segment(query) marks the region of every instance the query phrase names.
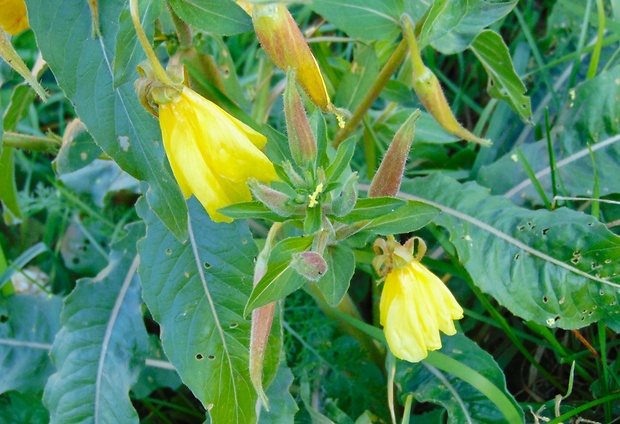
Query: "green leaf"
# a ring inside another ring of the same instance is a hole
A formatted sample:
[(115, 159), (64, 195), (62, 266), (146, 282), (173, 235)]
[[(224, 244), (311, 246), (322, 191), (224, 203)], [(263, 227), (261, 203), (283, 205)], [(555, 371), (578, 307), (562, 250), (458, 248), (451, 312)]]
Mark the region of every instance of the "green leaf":
[(434, 221), (450, 231), (450, 240), (456, 248), (460, 260), (476, 285), (516, 315), (541, 324), (569, 329), (580, 328), (598, 320), (611, 324), (618, 323), (618, 308), (620, 280), (620, 238), (591, 216), (563, 208), (554, 211), (540, 210), (534, 211), (517, 207), (503, 197), (490, 195), (487, 190), (472, 182), (462, 185), (450, 178), (437, 174), (428, 178), (419, 179), (403, 184), (402, 192), (415, 195), (402, 197), (425, 201), (441, 209), (443, 213)]
[[(114, 88), (116, 88), (127, 82), (134, 82), (136, 66), (147, 57), (138, 41), (136, 32), (128, 8), (121, 10), (119, 21), (119, 29), (117, 34), (115, 55), (113, 66)], [(141, 24), (145, 32), (150, 39), (153, 32), (155, 20), (160, 16), (162, 8), (162, 0), (147, 0), (138, 3)]]
[(431, 6), (430, 17), (432, 24), (425, 23), (422, 29), (420, 47), (430, 44), (434, 48), (444, 54), (453, 54), (465, 50), (482, 30), (507, 15), (517, 5), (517, 0), (501, 0), (497, 1), (479, 0), (468, 0), (467, 2), (457, 1), (444, 1), (434, 2)]
[(250, 16), (231, 0), (170, 0), (170, 4), (177, 15), (189, 23), (204, 31), (211, 32), (221, 35), (232, 35), (252, 30), (252, 25)]
[(373, 0), (314, 0), (309, 4), (310, 8), (350, 36), (365, 41), (375, 41), (396, 38), (400, 31), (400, 24), (399, 19), (402, 12), (402, 1), (394, 0), (377, 1)]
[(14, 151), (12, 148), (4, 148), (0, 156), (0, 200), (3, 206), (3, 216), (4, 220), (7, 224), (11, 224), (16, 219), (18, 220), (22, 218), (22, 215), (17, 196), (17, 189), (15, 181), (14, 168), (14, 159), (13, 161)]
[(58, 175), (62, 175), (73, 172), (86, 166), (101, 155), (101, 150), (83, 124), (78, 118), (68, 125), (63, 136), (63, 143), (56, 157), (52, 163)]
[(250, 202), (243, 202), (234, 204), (218, 209), (218, 212), (235, 219), (248, 219), (246, 218), (264, 219), (276, 222), (282, 222), (288, 219), (287, 217), (283, 217), (273, 212), (262, 203), (255, 201)]
[[(183, 381), (208, 410), (213, 422), (239, 424), (254, 421), (257, 396), (250, 379), (248, 366), (249, 356), (250, 321), (243, 318), (243, 312), (252, 288), (254, 259), (258, 253), (246, 223), (237, 221), (231, 224), (214, 223), (197, 200), (192, 198), (189, 202), (189, 240), (182, 245), (141, 200), (137, 210), (147, 223), (147, 236), (137, 244), (142, 259), (139, 272), (143, 285), (143, 296), (150, 311), (162, 329), (161, 336), (165, 353)], [(277, 331), (272, 331), (265, 360), (264, 381), (270, 381), (279, 361), (281, 341)], [(276, 318), (274, 328), (280, 325)]]
[(334, 100), (334, 104), (349, 110), (353, 110), (371, 88), (379, 73), (379, 64), (374, 45), (360, 45), (355, 52), (354, 60), (340, 82)]
[[(147, 361), (147, 366), (143, 368), (137, 381), (131, 388), (132, 394), (136, 399), (143, 399), (149, 397), (152, 392), (163, 387), (167, 387), (173, 390), (178, 390), (182, 384), (181, 379), (170, 363), (169, 369), (162, 366), (150, 366)], [(165, 362), (167, 359), (164, 352), (159, 337), (153, 334), (149, 334), (149, 349), (148, 358), (159, 358), (156, 360)]]
[(357, 201), (353, 210), (347, 215), (339, 220), (346, 223), (351, 223), (380, 217), (393, 212), (407, 203), (403, 200), (390, 197), (378, 197), (376, 198), (362, 198)]
[(515, 112), (520, 116), (522, 120), (529, 123), (532, 119), (531, 102), (530, 98), (525, 95), (526, 89), (515, 70), (507, 47), (501, 36), (492, 30), (484, 30), (475, 39), (470, 48), (480, 61), (486, 70), (489, 78), (488, 83), (487, 90), (490, 95), (495, 98), (505, 100)]
[[(43, 0), (27, 0), (29, 22), (36, 35), (38, 46), (64, 92), (75, 106), (76, 112), (102, 150), (131, 175), (150, 184), (146, 194), (147, 202), (179, 239), (186, 239), (187, 219), (186, 206), (182, 194), (171, 173), (164, 163), (164, 152), (157, 121), (141, 106), (131, 82), (113, 88), (113, 66), (120, 16), (126, 2), (121, 0), (99, 2), (99, 12), (102, 38), (92, 39), (91, 14), (88, 3), (81, 0), (61, 0), (53, 3)], [(134, 70), (130, 79), (138, 78), (138, 73)]]
[(250, 313), (253, 309), (281, 299), (301, 287), (306, 281), (305, 277), (301, 276), (293, 267), (291, 261), (293, 254), (305, 251), (309, 248), (312, 242), (312, 237), (306, 237), (302, 236), (288, 238), (278, 243), (273, 249), (269, 258), (267, 272), (254, 288), (245, 308), (244, 316)]
[(448, 424), (467, 423), (515, 423), (524, 422), (524, 413), (507, 389), (504, 374), (492, 357), (475, 343), (461, 333), (448, 337), (442, 337), (443, 347), (439, 352), (429, 352), (429, 356), (422, 362), (414, 364), (403, 361), (397, 361), (396, 382), (403, 387), (403, 396), (413, 393), (417, 401), (434, 403), (442, 406), (448, 411)]
[(332, 306), (338, 305), (348, 290), (351, 279), (355, 270), (355, 258), (352, 250), (345, 246), (341, 245), (328, 246), (326, 261), (328, 266), (326, 274), (315, 283), (324, 296), (326, 301)]
[(81, 279), (72, 293), (65, 299), (61, 318), (62, 328), (56, 336), (51, 354), (52, 359), (58, 371), (49, 378), (44, 394), (44, 402), (50, 411), (52, 422), (73, 423), (91, 422), (100, 423), (138, 423), (139, 419), (129, 397), (130, 386), (135, 382), (147, 351), (147, 335), (142, 316), (142, 303), (137, 270), (139, 259), (135, 251), (136, 240), (143, 232), (143, 225), (137, 224), (130, 227), (130, 234), (112, 247), (109, 266), (93, 279)]
[(388, 214), (372, 219), (369, 224), (364, 227), (364, 231), (370, 231), (375, 234), (382, 235), (403, 234), (418, 230), (433, 220), (439, 212), (437, 208), (421, 202), (413, 201), (408, 201), (407, 204)]
[(334, 159), (325, 172), (325, 177), (326, 185), (339, 179), (343, 172), (347, 169), (354, 154), (356, 144), (355, 139), (351, 138), (344, 142), (339, 146)]
[(42, 403), (40, 396), (32, 396), (26, 395), (16, 392), (11, 392), (0, 398), (0, 422), (7, 423), (49, 424), (49, 413)]
[(5, 297), (0, 296), (0, 361), (0, 394), (15, 390), (23, 393), (40, 394), (54, 369), (49, 357), (49, 350), (56, 334), (60, 328), (60, 314), (63, 300), (59, 297), (42, 294), (37, 295), (23, 294), (18, 294)]
[(286, 365), (286, 361), (282, 360), (274, 378), (266, 391), (266, 394), (270, 402), (270, 411), (261, 411), (260, 417), (258, 423), (261, 424), (271, 424), (294, 423), (294, 417), (298, 410), (297, 405), (289, 390), (294, 380), (294, 377), (290, 369)]
[[(593, 152), (602, 196), (620, 192), (620, 181), (617, 171), (620, 167), (620, 103), (617, 99), (620, 95), (620, 85), (616, 83), (620, 77), (620, 66), (616, 66), (578, 86), (571, 94), (571, 99), (561, 112), (551, 133), (559, 177), (567, 195), (591, 197), (594, 172), (588, 142)], [(503, 194), (516, 203), (533, 203), (537, 205), (542, 203), (531, 181), (516, 158), (513, 150), (493, 164), (482, 168), (477, 179), (480, 183), (491, 188), (493, 194)], [(553, 195), (547, 141), (544, 139), (537, 142), (520, 145), (521, 151), (534, 171), (547, 196), (551, 199)]]
[(36, 95), (35, 91), (27, 84), (21, 84), (14, 88), (9, 105), (4, 113), (3, 126), (4, 131), (10, 131), (14, 130), (22, 119), (27, 116), (30, 107)]

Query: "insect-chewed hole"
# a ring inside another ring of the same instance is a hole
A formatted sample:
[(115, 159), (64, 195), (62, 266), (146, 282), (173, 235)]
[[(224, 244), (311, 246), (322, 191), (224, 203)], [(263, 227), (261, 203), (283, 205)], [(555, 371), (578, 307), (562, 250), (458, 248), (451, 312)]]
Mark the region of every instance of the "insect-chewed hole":
[(165, 251), (166, 255), (171, 255), (172, 253), (172, 249), (168, 248), (166, 248)]
[(205, 268), (205, 269), (209, 269), (211, 268), (211, 264), (207, 263), (209, 262), (204, 262), (204, 264), (203, 264)]
[(198, 360), (203, 360), (204, 358), (204, 356), (200, 353), (198, 353), (195, 355), (195, 359)]
[(215, 358), (215, 355), (211, 354), (212, 355), (208, 355), (207, 358), (212, 361), (215, 360), (216, 356)]
[(543, 228), (542, 231), (542, 235), (547, 235), (547, 233), (548, 233), (550, 229), (548, 228)]
[(543, 296), (542, 301), (543, 303), (547, 303), (548, 302), (548, 298), (545, 294), (545, 296)]

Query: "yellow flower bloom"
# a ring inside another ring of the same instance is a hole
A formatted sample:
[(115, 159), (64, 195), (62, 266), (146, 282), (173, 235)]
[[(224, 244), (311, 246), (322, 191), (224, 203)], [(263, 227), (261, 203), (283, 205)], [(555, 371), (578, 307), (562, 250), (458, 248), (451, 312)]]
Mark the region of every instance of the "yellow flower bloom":
[(228, 205), (251, 200), (251, 194), (246, 184), (247, 178), (255, 178), (260, 181), (267, 182), (278, 180), (273, 165), (260, 149), (266, 144), (266, 138), (262, 135), (230, 115), (213, 103), (207, 100), (185, 86), (180, 94), (170, 102), (159, 104), (159, 116), (165, 150), (175, 176), (186, 199), (194, 194), (215, 222), (231, 222), (231, 219), (217, 212), (218, 209)]
[[(451, 336), (457, 332), (453, 321), (463, 317), (463, 310), (445, 284), (419, 261), (422, 257), (415, 257), (412, 253), (414, 239), (402, 246), (390, 235), (387, 241), (380, 239), (375, 243), (375, 248), (379, 254), (373, 262), (379, 273), (387, 273), (380, 303), (380, 322), (384, 327), (384, 332), (391, 351), (398, 358), (412, 362), (419, 362), (427, 356), (429, 350), (436, 350), (442, 347), (439, 331)], [(418, 256), (422, 256), (426, 247), (422, 245)]]
[(12, 35), (17, 34), (29, 28), (26, 5), (24, 0), (0, 0), (0, 25), (5, 32)]

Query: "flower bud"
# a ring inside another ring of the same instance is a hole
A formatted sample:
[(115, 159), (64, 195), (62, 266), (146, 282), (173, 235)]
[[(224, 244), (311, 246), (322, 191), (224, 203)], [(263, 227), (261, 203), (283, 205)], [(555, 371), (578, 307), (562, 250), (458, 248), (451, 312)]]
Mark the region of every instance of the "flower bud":
[[(252, 313), (252, 319), (250, 345), (250, 356), (249, 360), (250, 378), (254, 387), (266, 409), (269, 411), (268, 400), (263, 388), (262, 381), (264, 358), (275, 312), (276, 302), (273, 302), (264, 306), (254, 309)], [(264, 247), (257, 257), (254, 275), (254, 286), (258, 283), (266, 273), (268, 260), (275, 241), (275, 237), (277, 233), (282, 227), (282, 223), (274, 223), (270, 230)]]
[(419, 110), (415, 110), (400, 128), (394, 137), (370, 185), (368, 193), (368, 197), (396, 196), (400, 188), (405, 167), (414, 135), (415, 125), (421, 114)]
[(443, 128), (450, 133), (464, 140), (478, 143), (484, 146), (490, 146), (492, 141), (478, 137), (459, 124), (451, 110), (448, 102), (437, 78), (433, 72), (428, 68), (423, 63), (413, 29), (413, 24), (407, 15), (403, 15), (401, 19), (403, 25), (404, 35), (409, 45), (411, 58), (413, 66), (413, 87), (416, 94), (426, 109)]
[(358, 195), (357, 185), (358, 175), (356, 172), (351, 174), (344, 184), (339, 196), (332, 201), (332, 211), (337, 217), (342, 217), (348, 214), (354, 208)]
[(284, 95), (284, 109), (290, 149), (293, 158), (298, 165), (304, 167), (315, 162), (317, 152), (317, 147), (316, 142), (303, 106), (302, 100), (297, 90), (294, 71), (287, 72), (287, 83)]
[(312, 281), (318, 281), (327, 271), (327, 264), (324, 258), (318, 252), (306, 251), (308, 252), (295, 253), (292, 258), (291, 265), (299, 274)]
[(252, 9), (252, 19), (257, 36), (263, 48), (277, 66), (286, 72), (290, 69), (296, 70), (296, 80), (314, 103), (323, 110), (329, 112), (334, 111), (334, 107), (331, 103), (318, 65), (297, 24), (284, 4), (280, 3), (265, 4), (261, 3), (254, 3)]
[(30, 28), (27, 15), (26, 5), (24, 0), (0, 0), (0, 25), (4, 31), (12, 35), (20, 34), (21, 32)]
[(289, 196), (270, 187), (260, 183), (255, 179), (250, 179), (248, 182), (248, 186), (255, 198), (277, 214), (284, 217), (291, 216), (295, 210), (295, 206)]

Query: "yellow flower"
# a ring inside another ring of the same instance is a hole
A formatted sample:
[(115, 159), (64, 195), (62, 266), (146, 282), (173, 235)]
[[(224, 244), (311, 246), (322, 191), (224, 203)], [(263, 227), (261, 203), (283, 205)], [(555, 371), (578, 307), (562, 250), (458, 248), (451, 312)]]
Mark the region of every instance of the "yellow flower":
[(171, 101), (159, 105), (159, 116), (165, 150), (175, 176), (186, 199), (194, 194), (215, 222), (231, 222), (231, 219), (217, 212), (218, 209), (228, 205), (251, 200), (251, 194), (246, 184), (247, 178), (255, 178), (260, 181), (267, 182), (278, 180), (273, 165), (260, 149), (266, 144), (266, 138), (262, 135), (230, 115), (213, 103), (207, 100), (185, 86), (179, 95)]
[[(463, 310), (443, 282), (419, 261), (424, 253), (425, 247), (420, 239), (411, 239), (403, 246), (397, 243), (391, 235), (387, 241), (380, 239), (375, 242), (375, 250), (380, 254), (373, 263), (380, 274), (386, 274), (385, 281), (380, 303), (380, 322), (384, 327), (384, 332), (391, 351), (398, 358), (412, 362), (419, 362), (427, 356), (429, 350), (436, 350), (442, 347), (439, 331), (451, 336), (457, 332), (453, 321), (463, 317)], [(413, 256), (413, 242), (420, 240), (419, 255)]]
[(5, 32), (12, 35), (17, 34), (29, 28), (26, 6), (24, 0), (0, 0), (0, 25)]

